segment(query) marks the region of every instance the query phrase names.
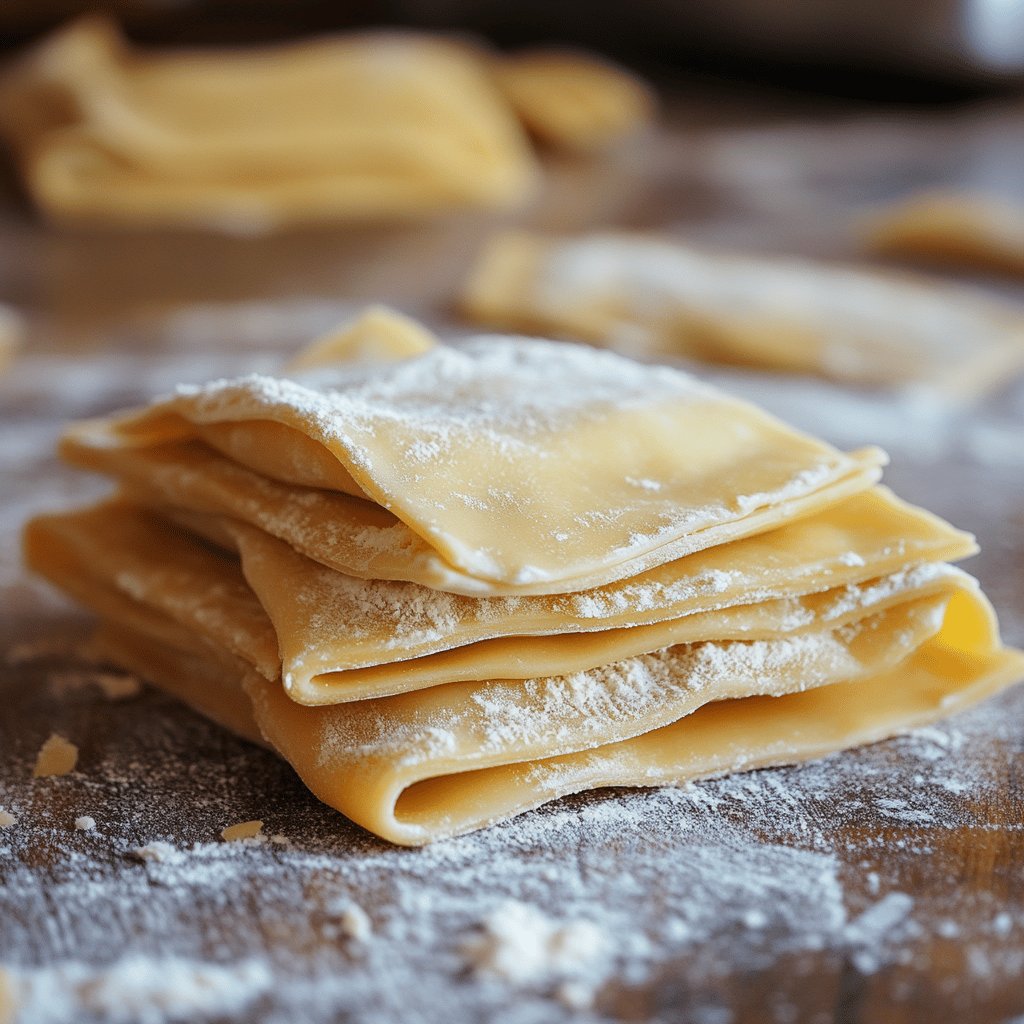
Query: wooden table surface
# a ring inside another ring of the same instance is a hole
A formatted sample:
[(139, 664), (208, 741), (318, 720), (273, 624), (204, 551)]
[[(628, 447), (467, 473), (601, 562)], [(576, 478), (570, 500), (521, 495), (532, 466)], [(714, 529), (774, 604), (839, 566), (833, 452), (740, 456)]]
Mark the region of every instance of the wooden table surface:
[[(110, 701), (79, 652), (89, 619), (18, 568), (17, 531), (27, 515), (101, 494), (104, 484), (60, 467), (51, 451), (62, 422), (140, 401), (176, 383), (274, 367), (307, 339), (370, 301), (388, 301), (445, 329), (465, 330), (450, 310), (452, 291), (495, 220), (484, 215), (414, 227), (327, 229), (260, 238), (63, 231), (38, 225), (9, 186), (0, 211), (0, 296), (27, 316), (27, 344), (1, 381), (0, 642), (6, 654), (0, 698), (0, 805), (18, 819), (0, 833), (0, 956), (22, 1003), (20, 1021), (538, 1022), (593, 1019), (709, 1023), (1024, 1021), (1024, 688), (933, 729), (812, 764), (653, 792), (606, 791), (565, 800), (488, 831), (420, 851), (391, 849), (316, 802), (282, 762), (214, 727), (155, 691)], [(604, 164), (552, 163), (544, 195), (513, 221), (564, 230), (614, 223), (734, 246), (856, 258), (853, 218), (860, 208), (917, 186), (946, 183), (986, 189), (1024, 188), (1024, 112), (1007, 104), (926, 112), (865, 110), (738, 92), (708, 96), (695, 84), (674, 103), (662, 132)], [(844, 447), (878, 442), (893, 456), (886, 480), (901, 494), (978, 533), (984, 552), (968, 564), (998, 607), (1007, 641), (1024, 645), (1024, 382), (1012, 383), (974, 409), (951, 409), (925, 395), (886, 395), (793, 378), (703, 368), (701, 372)], [(554, 921), (594, 920), (606, 938), (591, 1009), (573, 1008), (573, 989), (480, 977), (468, 968), (464, 948), (488, 912), (509, 898), (538, 907)], [(53, 730), (80, 745), (78, 771), (64, 778), (31, 780), (35, 752)], [(338, 899), (354, 899), (370, 916), (374, 934), (361, 943), (341, 936), (333, 916)], [(222, 827), (255, 817), (286, 843), (221, 844)], [(169, 861), (140, 863), (129, 851), (159, 838), (176, 848)], [(1024, 287), (981, 281), (1024, 301)], [(75, 830), (78, 815), (93, 816), (96, 830)]]

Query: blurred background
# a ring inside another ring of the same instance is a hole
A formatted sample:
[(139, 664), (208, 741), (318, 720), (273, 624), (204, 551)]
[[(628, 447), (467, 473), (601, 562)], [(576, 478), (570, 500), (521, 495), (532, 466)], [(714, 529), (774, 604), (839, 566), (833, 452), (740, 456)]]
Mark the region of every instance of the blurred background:
[[(480, 37), (503, 51), (550, 43), (584, 47), (613, 59), (652, 82), (659, 96), (661, 131), (595, 161), (547, 152), (544, 188), (509, 221), (563, 232), (602, 226), (685, 231), (693, 238), (743, 247), (842, 257), (860, 252), (847, 226), (862, 210), (920, 189), (952, 187), (1024, 202), (1024, 0), (860, 0), (701, 3), (694, 0), (633, 0), (623, 3), (462, 0), (362, 2), (191, 0), (9, 0), (0, 6), (0, 53), (9, 65), (51, 31), (83, 14), (108, 14), (143, 48), (264, 43), (372, 27), (409, 27)], [(9, 158), (3, 162), (0, 255), (0, 298), (88, 319), (138, 303), (300, 292), (400, 300), (417, 310), (451, 291), (494, 218), (468, 214), (448, 220), (443, 237), (406, 225), (398, 230), (400, 249), (393, 250), (394, 225), (366, 232), (365, 225), (284, 231), (265, 238), (233, 238), (206, 232), (114, 232), (77, 227), (52, 230), (34, 212)], [(418, 268), (413, 278), (394, 283), (394, 252)], [(343, 255), (331, 236), (347, 239)]]
[(927, 98), (930, 89), (1012, 87), (1024, 74), (1024, 6), (1016, 0), (861, 0), (820, 0), (816, 3), (786, 0), (770, 4), (747, 0), (710, 4), (694, 0), (635, 0), (631, 3), (527, 0), (514, 4), (494, 0), (391, 0), (339, 3), (311, 0), (247, 2), (243, 0), (113, 0), (104, 4), (78, 0), (8, 0), (0, 9), (0, 37), (6, 48), (20, 46), (79, 13), (101, 11), (114, 15), (135, 39), (155, 43), (223, 43), (263, 41), (377, 25), (412, 25), (425, 28), (479, 32), (505, 47), (554, 40), (593, 47), (631, 63), (678, 72), (696, 69), (740, 77), (798, 81), (810, 88), (827, 86), (882, 96), (887, 89)]

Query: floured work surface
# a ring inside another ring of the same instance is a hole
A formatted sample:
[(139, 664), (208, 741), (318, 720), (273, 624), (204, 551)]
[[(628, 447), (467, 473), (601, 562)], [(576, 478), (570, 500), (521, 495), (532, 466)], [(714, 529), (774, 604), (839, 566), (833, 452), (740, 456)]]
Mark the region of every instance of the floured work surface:
[[(0, 957), (22, 966), (0, 991), (16, 990), (31, 1019), (108, 1019), (290, 1021), (297, 1019), (539, 1021), (581, 1019), (576, 1007), (592, 999), (598, 1019), (679, 1021), (962, 1019), (1002, 1022), (1024, 1012), (1020, 988), (1024, 910), (1014, 887), (1023, 854), (1019, 828), (1020, 696), (1012, 694), (934, 730), (801, 768), (757, 773), (677, 791), (607, 792), (562, 801), (493, 830), (419, 851), (396, 850), (374, 841), (310, 799), (284, 766), (153, 693), (110, 703), (105, 695), (131, 689), (124, 679), (82, 674), (80, 663), (63, 659), (5, 665), (0, 804), (16, 821), (0, 831)], [(284, 344), (311, 333), (308, 327), (280, 329), (299, 313), (328, 327), (338, 314), (311, 301), (269, 327), (254, 326), (251, 306), (200, 312), (155, 331), (125, 330), (119, 350), (96, 351), (86, 373), (57, 345), (11, 368), (13, 442), (4, 448), (4, 644), (30, 644), (22, 656), (85, 633), (85, 623), (15, 576), (8, 539), (27, 514), (91, 496), (48, 458), (60, 421), (107, 411), (175, 384), (239, 372), (261, 358), (272, 369)], [(980, 535), (984, 553), (967, 563), (1000, 611), (1007, 642), (1023, 640), (1020, 447), (1013, 439), (1024, 396), (1010, 391), (972, 415), (791, 380), (735, 376), (728, 386), (843, 448), (875, 440), (894, 456), (887, 478), (899, 493)], [(80, 747), (75, 775), (29, 781), (38, 749), (54, 731)], [(262, 841), (221, 842), (224, 827), (263, 818)], [(232, 352), (209, 349), (227, 319), (239, 344)], [(571, 938), (575, 954), (554, 955), (561, 938)], [(96, 828), (75, 828), (88, 815)]]
[[(878, 1020), (870, 1013), (888, 1005), (916, 1007), (912, 1019), (942, 1019), (945, 1012), (998, 1022), (1018, 1013), (1024, 905), (1003, 885), (1024, 852), (1020, 829), (1006, 826), (1013, 807), (1007, 771), (1024, 752), (1016, 725), (1024, 709), (1019, 691), (938, 728), (819, 763), (725, 779), (682, 790), (610, 791), (567, 799), (482, 833), (415, 851), (379, 843), (312, 799), (285, 766), (153, 692), (110, 706), (94, 686), (55, 699), (40, 667), (24, 674), (37, 688), (8, 705), (24, 733), (3, 722), (5, 799), (16, 808), (20, 823), (3, 831), (2, 956), (33, 966), (18, 981), (27, 1006), (40, 1009), (47, 986), (62, 981), (79, 992), (78, 1004), (116, 1017), (125, 992), (158, 1007), (152, 1020), (175, 1020), (170, 1010), (206, 983), (199, 1020), (330, 1020), (350, 1010), (355, 1020), (407, 1020), (413, 992), (421, 1000), (415, 1021), (568, 1020), (573, 980), (611, 1020), (803, 1020)], [(467, 972), (471, 957), (462, 949), (510, 899), (536, 909), (559, 926), (586, 920), (599, 929), (598, 950), (561, 970), (493, 978)], [(87, 738), (77, 775), (32, 786), (27, 779), (41, 720)], [(257, 816), (264, 820), (265, 841), (220, 842), (221, 828)], [(361, 941), (344, 936), (338, 923), (352, 902), (367, 912), (373, 932)], [(171, 846), (144, 862), (129, 851), (162, 840)], [(96, 819), (95, 831), (74, 830), (74, 819), (85, 812)]]

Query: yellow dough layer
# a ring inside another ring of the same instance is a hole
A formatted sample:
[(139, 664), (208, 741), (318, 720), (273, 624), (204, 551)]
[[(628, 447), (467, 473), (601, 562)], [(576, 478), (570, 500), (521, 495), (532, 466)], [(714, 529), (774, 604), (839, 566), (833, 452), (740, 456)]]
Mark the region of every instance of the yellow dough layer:
[(242, 519), (286, 541), (308, 556), (357, 577), (406, 580), (469, 595), (564, 593), (605, 584), (702, 549), (771, 528), (865, 489), (877, 480), (884, 457), (877, 449), (846, 455), (674, 369), (636, 364), (611, 353), (532, 339), (482, 337), (456, 347), (438, 346), (405, 360), (320, 366), (287, 380), (256, 375), (185, 389), (145, 410), (76, 425), (65, 436), (61, 451), (69, 461), (115, 476), (162, 503)]
[(831, 629), (912, 597), (951, 592), (963, 585), (962, 574), (934, 559), (963, 556), (975, 549), (969, 537), (900, 502), (880, 488), (809, 520), (684, 559), (624, 584), (557, 598), (473, 599), (452, 596), (413, 585), (352, 579), (314, 563), (257, 530), (226, 525), (241, 550), (241, 564), (148, 510), (120, 501), (31, 521), (24, 536), (28, 564), (106, 618), (123, 617), (125, 600), (147, 604), (251, 663), (265, 678), (281, 678), (290, 698), (305, 704), (327, 704), (393, 694), (450, 682), (553, 675), (581, 671), (676, 644), (725, 639), (765, 639), (827, 625)]
[[(434, 550), (392, 514), (376, 504), (320, 489), (289, 487), (250, 471), (199, 443), (173, 443), (135, 450), (107, 447), (93, 435), (84, 440), (80, 425), (62, 441), (61, 450), (68, 462), (112, 476), (145, 503), (166, 507), (176, 514), (195, 513), (236, 518), (281, 539), (309, 557), (346, 574), (364, 579), (413, 581), (427, 587), (470, 596), (524, 596), (549, 594), (555, 587), (550, 583), (500, 585), (460, 572), (438, 558)], [(748, 514), (733, 523), (703, 530), (664, 550), (585, 576), (561, 581), (564, 592), (583, 590), (642, 573), (650, 567), (719, 544), (767, 530), (866, 490), (879, 478), (882, 458), (875, 448), (852, 456), (854, 471), (802, 498), (792, 499)], [(231, 544), (221, 533), (215, 540)], [(210, 529), (207, 521), (197, 528)]]
[(878, 386), (923, 382), (968, 398), (1024, 366), (1024, 314), (1013, 305), (968, 288), (902, 275), (787, 258), (729, 255), (640, 235), (598, 234), (573, 238), (552, 238), (509, 232), (493, 239), (482, 254), (462, 295), (463, 308), (472, 319), (490, 326), (561, 333), (634, 353), (671, 355), (819, 374)]
[(1019, 276), (1024, 275), (1024, 207), (984, 196), (951, 192), (931, 192), (912, 196), (888, 208), (877, 211), (865, 219), (862, 232), (869, 247), (877, 252), (967, 267), (979, 267)]
[(281, 671), (274, 627), (243, 576), (237, 558), (198, 539), (149, 510), (114, 500), (76, 511), (37, 517), (26, 525), (23, 541), (26, 563), (106, 619), (130, 620), (140, 606), (151, 607), (159, 622), (174, 622), (235, 656), (244, 657), (264, 678), (277, 679)]

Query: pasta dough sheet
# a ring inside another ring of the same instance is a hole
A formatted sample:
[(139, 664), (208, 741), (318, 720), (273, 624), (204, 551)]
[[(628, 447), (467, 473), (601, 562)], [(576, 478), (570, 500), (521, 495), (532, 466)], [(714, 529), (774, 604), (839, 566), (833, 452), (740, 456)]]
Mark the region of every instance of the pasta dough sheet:
[(862, 628), (781, 641), (738, 642), (675, 648), (580, 677), (491, 685), (484, 691), (459, 682), (412, 694), (322, 708), (302, 707), (236, 659), (231, 674), (224, 658), (196, 658), (194, 638), (185, 630), (176, 646), (122, 623), (103, 626), (96, 642), (107, 655), (246, 734), (258, 728), (319, 798), (385, 839), (414, 846), (479, 828), (565, 794), (599, 786), (674, 784), (729, 771), (798, 761), (882, 738), (936, 720), (1000, 690), (1024, 673), (1024, 657), (998, 648), (990, 607), (973, 587), (951, 600), (929, 598), (864, 621)]
[[(974, 549), (970, 539), (931, 517), (908, 508), (880, 489), (799, 524), (689, 558), (651, 575), (657, 578), (563, 599), (533, 598), (478, 600), (455, 597), (412, 585), (359, 581), (313, 563), (258, 531), (237, 528), (241, 564), (146, 509), (121, 501), (34, 520), (25, 531), (28, 564), (107, 618), (124, 618), (124, 601), (144, 602), (252, 664), (262, 676), (281, 680), (291, 698), (303, 704), (327, 704), (394, 694), (451, 682), (570, 674), (677, 644), (726, 639), (770, 639), (827, 625), (833, 629), (916, 596), (951, 592), (964, 584), (960, 573), (932, 558), (962, 555)], [(903, 524), (901, 543), (893, 546), (891, 528)]]
[(916, 195), (874, 213), (865, 219), (862, 230), (869, 247), (877, 252), (969, 267), (979, 267), (1019, 276), (1024, 275), (1024, 207), (978, 195), (936, 192)]
[(569, 51), (537, 50), (506, 57), (493, 65), (497, 84), (531, 134), (549, 145), (585, 152), (603, 148), (633, 134), (652, 120), (654, 97), (650, 90), (635, 77), (602, 60)]
[(533, 192), (540, 170), (519, 119), (551, 144), (576, 148), (598, 148), (635, 129), (650, 118), (649, 92), (631, 75), (588, 58), (525, 53), (507, 59), (460, 41), (409, 32), (362, 33), (265, 48), (156, 53), (133, 50), (110, 21), (90, 15), (57, 32), (13, 66), (0, 86), (0, 127), (10, 140), (33, 198), (51, 217), (131, 224), (195, 224), (241, 232), (259, 232), (292, 221), (421, 216), (462, 207), (505, 207), (522, 203)]
[(971, 289), (904, 275), (783, 258), (729, 255), (639, 235), (600, 234), (558, 239), (508, 232), (493, 239), (481, 256), (462, 296), (462, 306), (471, 318), (486, 325), (560, 333), (635, 353), (671, 355), (820, 374), (872, 385), (904, 385), (919, 382), (968, 398), (1024, 367), (1024, 314), (1019, 307)]
[(309, 556), (356, 577), (405, 580), (468, 595), (565, 593), (603, 585), (709, 547), (771, 528), (868, 487), (878, 479), (884, 455), (873, 448), (848, 456), (674, 369), (636, 364), (612, 353), (543, 341), (495, 336), (471, 339), (458, 348), (438, 346), (410, 359), (316, 367), (292, 380), (255, 375), (188, 388), (144, 410), (71, 427), (61, 450), (69, 461), (115, 476), (166, 504), (240, 518), (285, 541)]

